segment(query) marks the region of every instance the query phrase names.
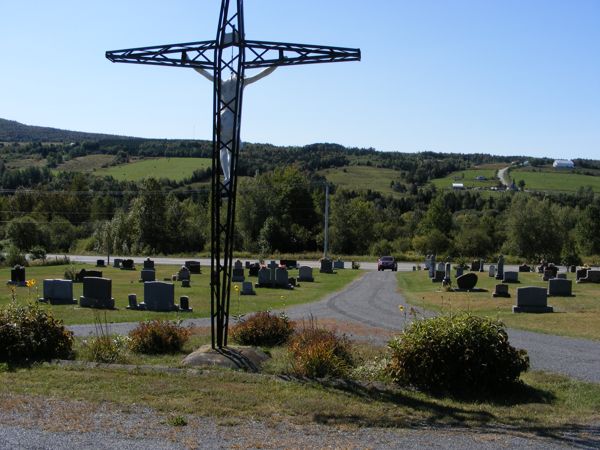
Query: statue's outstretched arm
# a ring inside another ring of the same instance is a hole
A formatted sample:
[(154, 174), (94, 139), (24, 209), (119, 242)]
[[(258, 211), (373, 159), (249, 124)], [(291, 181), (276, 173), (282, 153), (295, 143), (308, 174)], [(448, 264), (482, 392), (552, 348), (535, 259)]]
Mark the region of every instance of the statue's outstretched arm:
[(244, 83), (244, 85), (248, 85), (260, 80), (261, 79), (269, 75), (276, 70), (277, 66), (272, 66), (254, 76), (245, 78)]
[(194, 70), (207, 79), (212, 82), (214, 82), (214, 77), (207, 71), (205, 69), (194, 67)]

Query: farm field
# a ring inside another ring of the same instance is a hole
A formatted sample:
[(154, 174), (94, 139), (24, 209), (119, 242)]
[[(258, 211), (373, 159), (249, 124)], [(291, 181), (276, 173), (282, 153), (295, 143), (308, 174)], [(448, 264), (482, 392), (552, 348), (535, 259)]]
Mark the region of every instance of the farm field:
[(399, 172), (393, 169), (379, 168), (368, 166), (346, 166), (346, 167), (321, 170), (317, 173), (323, 176), (330, 182), (341, 188), (360, 190), (370, 190), (383, 193), (382, 194), (400, 197), (402, 194), (393, 190), (390, 185), (392, 181), (398, 181), (400, 177)]
[[(478, 167), (454, 172), (445, 177), (432, 180), (431, 183), (435, 185), (438, 189), (452, 189), (452, 183), (460, 183), (464, 184), (465, 188), (489, 188), (498, 185), (498, 180), (496, 174), (498, 169), (506, 166), (504, 165), (484, 165)], [(476, 180), (477, 176), (482, 176), (486, 178), (486, 180), (480, 181)]]
[(157, 178), (164, 178), (176, 181), (181, 181), (191, 176), (195, 170), (204, 169), (211, 167), (212, 162), (210, 158), (157, 158), (153, 159), (145, 159), (129, 163), (95, 171), (95, 175), (108, 175), (120, 181), (139, 181), (143, 179), (152, 177)]
[(74, 158), (65, 162), (56, 168), (57, 171), (74, 172), (91, 172), (99, 169), (111, 163), (114, 159), (114, 155), (99, 154), (95, 155), (91, 155)]
[(546, 314), (512, 314), (512, 306), (516, 304), (516, 288), (527, 286), (547, 287), (548, 283), (543, 281), (538, 273), (519, 273), (520, 283), (509, 283), (510, 298), (493, 298), (492, 293), (498, 281), (488, 276), (487, 272), (477, 274), (479, 279), (476, 287), (485, 289), (485, 292), (448, 292), (442, 289), (441, 283), (431, 283), (426, 271), (419, 271), (398, 274), (399, 287), (402, 293), (411, 304), (438, 312), (450, 312), (469, 311), (475, 314), (500, 319), (509, 327), (544, 333), (589, 339), (600, 340), (600, 284), (575, 284), (575, 274), (568, 273), (568, 279), (573, 280), (573, 297), (548, 297), (548, 305), (553, 306), (555, 312)]
[(591, 186), (594, 192), (600, 193), (600, 176), (594, 176), (578, 174), (567, 170), (558, 171), (550, 167), (540, 169), (526, 168), (512, 169), (508, 175), (517, 183), (521, 180), (525, 181), (525, 190), (544, 191), (575, 192), (582, 187)]
[[(143, 301), (143, 283), (139, 283), (141, 265), (134, 271), (116, 269), (112, 267), (97, 268), (88, 264), (74, 264), (73, 267), (78, 271), (82, 268), (89, 270), (102, 270), (103, 277), (112, 279), (112, 296), (115, 300), (116, 310), (95, 310), (87, 308), (81, 308), (77, 305), (41, 305), (45, 308), (51, 309), (55, 317), (63, 320), (67, 324), (77, 324), (94, 323), (95, 317), (99, 314), (109, 322), (134, 322), (143, 320), (210, 317), (210, 303), (209, 270), (203, 269), (203, 273), (191, 275), (191, 288), (182, 288), (181, 283), (175, 282), (175, 303), (179, 304), (179, 296), (189, 296), (192, 313), (163, 313), (143, 311), (130, 311), (126, 309), (129, 293), (137, 293), (138, 303)], [(260, 288), (256, 288), (257, 296), (238, 296), (232, 288), (230, 312), (232, 316), (316, 301), (328, 294), (339, 290), (365, 272), (359, 270), (340, 270), (333, 275), (314, 272), (315, 283), (303, 282), (294, 290)], [(26, 268), (26, 278), (36, 280), (36, 287), (30, 289), (23, 287), (16, 288), (16, 298), (19, 303), (25, 303), (43, 296), (43, 279), (62, 279), (68, 264), (59, 266), (35, 266)], [(156, 279), (160, 281), (176, 273), (179, 267), (172, 265), (156, 265)], [(7, 285), (0, 293), (0, 308), (11, 302), (11, 289)], [(83, 283), (73, 283), (73, 296), (77, 301), (82, 294)], [(10, 280), (10, 269), (0, 269), (0, 279)], [(290, 276), (298, 276), (298, 270), (290, 270)], [(256, 282), (256, 278), (246, 278), (250, 281)], [(242, 283), (233, 283), (241, 287)]]

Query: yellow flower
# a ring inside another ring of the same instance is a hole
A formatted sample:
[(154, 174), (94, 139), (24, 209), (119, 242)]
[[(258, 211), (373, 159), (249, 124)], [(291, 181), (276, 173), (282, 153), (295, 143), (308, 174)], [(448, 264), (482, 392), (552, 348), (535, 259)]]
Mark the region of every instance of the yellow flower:
[(236, 292), (239, 291), (239, 286), (238, 285), (234, 285), (234, 289)]
[(404, 306), (403, 305), (399, 305), (399, 308), (402, 313), (404, 310)]
[(30, 280), (26, 280), (26, 287), (30, 288), (35, 286), (36, 282), (35, 278)]

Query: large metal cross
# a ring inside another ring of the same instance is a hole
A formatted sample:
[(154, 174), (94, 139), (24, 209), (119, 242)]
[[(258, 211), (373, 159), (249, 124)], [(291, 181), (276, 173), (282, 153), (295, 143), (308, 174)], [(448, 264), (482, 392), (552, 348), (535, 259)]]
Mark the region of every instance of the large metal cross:
[[(240, 130), (243, 93), (246, 69), (272, 68), (282, 66), (349, 61), (359, 61), (361, 56), (360, 49), (249, 40), (245, 40), (244, 25), (243, 0), (222, 0), (219, 24), (215, 40), (137, 48), (106, 52), (106, 57), (113, 62), (194, 68), (213, 81), (214, 88), (213, 105), (213, 132), (211, 214), (211, 335), (213, 348), (221, 348), (227, 345), (231, 283), (233, 244), (237, 181), (237, 165), (240, 147)], [(223, 207), (227, 213), (222, 217)]]

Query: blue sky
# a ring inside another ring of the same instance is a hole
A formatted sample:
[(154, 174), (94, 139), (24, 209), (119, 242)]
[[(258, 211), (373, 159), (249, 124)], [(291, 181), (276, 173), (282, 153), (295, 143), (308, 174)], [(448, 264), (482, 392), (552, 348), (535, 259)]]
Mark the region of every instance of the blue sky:
[[(319, 141), (389, 151), (480, 152), (507, 155), (600, 158), (600, 0), (413, 0), (371, 0), (367, 2), (335, 0), (246, 0), (246, 38), (362, 48), (362, 62), (285, 67), (246, 89), (242, 130), (243, 140), (284, 145), (303, 145)], [(209, 82), (191, 70), (110, 63), (104, 56), (104, 51), (140, 46), (214, 39), (220, 4), (218, 0), (154, 1), (131, 1), (19, 0), (0, 3), (0, 117), (34, 125), (147, 137), (210, 139), (212, 92)]]

